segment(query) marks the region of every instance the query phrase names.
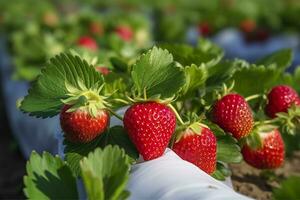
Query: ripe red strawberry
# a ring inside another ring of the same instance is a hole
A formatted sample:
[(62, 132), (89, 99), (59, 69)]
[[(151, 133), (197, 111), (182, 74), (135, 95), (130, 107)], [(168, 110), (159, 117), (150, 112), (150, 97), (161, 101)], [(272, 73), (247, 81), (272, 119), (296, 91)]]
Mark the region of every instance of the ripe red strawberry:
[(183, 132), (183, 134), (179, 141), (176, 141), (172, 148), (176, 154), (180, 156), (183, 159), (194, 164), (207, 173), (211, 174), (215, 171), (216, 167), (216, 151), (217, 149), (216, 138), (214, 134), (210, 129), (205, 127), (201, 127), (200, 133), (196, 133), (196, 132), (189, 128)]
[(137, 103), (132, 106), (126, 111), (123, 122), (124, 126), (128, 133), (130, 138), (137, 148), (140, 154), (143, 156), (144, 160), (151, 160), (161, 156), (164, 152), (176, 127), (176, 119), (175, 115), (171, 109), (165, 105), (155, 102), (144, 102), (142, 103)]
[(67, 112), (70, 107), (69, 105), (65, 105), (62, 109), (61, 111), (60, 118), (60, 124), (63, 131), (67, 139), (71, 141), (71, 142), (80, 143), (86, 143), (93, 140), (95, 138), (99, 135), (104, 132), (109, 123), (109, 114), (106, 110), (102, 110), (98, 111), (98, 115), (95, 117), (91, 116), (87, 111), (77, 110), (73, 112)]
[(81, 36), (77, 42), (78, 45), (82, 47), (86, 48), (90, 50), (95, 51), (98, 49), (98, 46), (95, 40), (92, 38), (88, 36), (82, 36), (82, 38)]
[(240, 24), (240, 29), (245, 33), (250, 33), (254, 31), (256, 27), (256, 22), (250, 19), (245, 19), (247, 20), (243, 20)]
[(103, 66), (100, 66), (96, 67), (96, 70), (102, 74), (104, 75), (108, 75), (110, 72), (110, 71), (107, 67)]
[(116, 31), (117, 35), (122, 39), (125, 41), (129, 41), (132, 40), (133, 36), (133, 32), (131, 28), (131, 27), (124, 25), (120, 25), (122, 26), (118, 26), (115, 31)]
[(206, 37), (212, 34), (212, 28), (209, 23), (205, 22), (201, 22), (203, 23), (200, 23), (198, 27), (198, 31), (202, 36)]
[(224, 130), (232, 134), (237, 140), (248, 135), (252, 129), (253, 125), (253, 117), (251, 109), (246, 101), (243, 97), (238, 94), (228, 94), (223, 97), (214, 104), (212, 114), (213, 121), (217, 124)]
[(285, 149), (283, 140), (282, 139), (280, 132), (276, 129), (268, 133), (260, 134), (260, 136), (262, 140), (262, 147), (257, 149), (252, 149), (249, 145), (245, 144), (242, 149), (242, 153), (245, 161), (250, 165), (259, 169), (272, 169), (277, 168), (281, 166), (284, 160)]
[(294, 104), (296, 105), (300, 105), (300, 99), (296, 91), (290, 87), (288, 86), (282, 85), (278, 85), (280, 86), (273, 87), (269, 94), (268, 95), (268, 102), (266, 106), (266, 110), (265, 110), (267, 115), (272, 118), (276, 117), (276, 113), (283, 112), (287, 112), (288, 108), (290, 108), (290, 106)]
[(261, 28), (260, 28), (256, 31), (255, 36), (256, 41), (263, 42), (269, 39), (270, 35), (270, 33), (267, 29)]

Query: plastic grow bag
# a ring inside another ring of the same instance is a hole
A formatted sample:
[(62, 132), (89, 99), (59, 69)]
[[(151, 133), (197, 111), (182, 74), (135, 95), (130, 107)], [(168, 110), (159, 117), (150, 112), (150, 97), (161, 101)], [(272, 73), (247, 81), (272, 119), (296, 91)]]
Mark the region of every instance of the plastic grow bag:
[(60, 130), (59, 122), (57, 117), (45, 119), (40, 119), (30, 116), (19, 111), (16, 105), (17, 100), (23, 97), (27, 94), (29, 87), (29, 83), (25, 81), (15, 81), (11, 79), (12, 75), (12, 61), (6, 49), (5, 45), (5, 41), (2, 37), (0, 40), (0, 61), (1, 83), (2, 90), (4, 99), (3, 99), (10, 127), (11, 127), (12, 133), (16, 139), (24, 156), (28, 158), (33, 150), (38, 152), (47, 151), (56, 155), (58, 147), (57, 140), (55, 137), (55, 133), (59, 132)]

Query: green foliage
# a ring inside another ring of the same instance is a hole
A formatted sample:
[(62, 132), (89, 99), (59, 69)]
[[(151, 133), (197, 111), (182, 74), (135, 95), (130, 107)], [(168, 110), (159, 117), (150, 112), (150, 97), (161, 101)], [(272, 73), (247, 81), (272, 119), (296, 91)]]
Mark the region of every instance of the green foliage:
[(231, 136), (227, 135), (219, 136), (217, 136), (217, 160), (220, 161), (227, 163), (238, 163), (242, 161), (242, 156), (240, 151), (240, 147), (238, 145), (236, 140)]
[(184, 66), (189, 66), (193, 64), (200, 66), (204, 64), (207, 68), (208, 67), (212, 66), (219, 62), (223, 56), (223, 52), (220, 48), (206, 40), (201, 40), (199, 43), (197, 48), (192, 48), (194, 47), (184, 44), (161, 44), (160, 47), (166, 49), (174, 56), (174, 60), (178, 62)]
[(276, 65), (278, 70), (283, 71), (288, 67), (291, 65), (293, 59), (292, 50), (290, 49), (284, 49), (277, 51), (263, 58), (256, 62), (257, 65), (263, 65), (268, 66), (274, 64)]
[(100, 200), (109, 199), (113, 200), (124, 199), (129, 196), (129, 192), (125, 190), (129, 177), (130, 162), (129, 162), (128, 158), (123, 150), (116, 146), (108, 146), (102, 150), (98, 148), (93, 152), (91, 153), (80, 162), (83, 180), (87, 194), (88, 199), (98, 199)]
[(225, 166), (225, 164), (221, 162), (217, 162), (217, 166), (215, 171), (212, 175), (212, 177), (213, 177), (218, 180), (224, 181), (226, 178), (227, 177), (231, 175), (231, 172), (227, 166)]
[(237, 65), (238, 61), (222, 61), (217, 64), (209, 68), (208, 69), (208, 78), (206, 82), (206, 86), (208, 90), (215, 89), (213, 88), (219, 87), (224, 83), (230, 79), (234, 74), (237, 68)]
[(185, 95), (191, 94), (192, 92), (197, 90), (202, 86), (204, 85), (206, 80), (208, 76), (208, 73), (205, 66), (203, 65), (202, 65), (199, 67), (193, 64), (190, 66), (188, 66), (184, 68), (185, 75), (186, 79), (186, 82), (182, 91), (182, 94)]
[(76, 184), (76, 180), (71, 171), (66, 163), (56, 156), (55, 157), (45, 151), (40, 157), (36, 152), (32, 152), (29, 160), (27, 163), (26, 168), (27, 174), (24, 178), (24, 186), (25, 184), (24, 193), (28, 199), (77, 199), (78, 197)]
[(84, 84), (88, 88), (94, 87), (95, 85), (103, 83), (103, 78), (99, 73), (95, 71), (94, 67), (90, 65), (84, 60), (77, 56), (75, 56), (69, 53), (58, 55), (51, 59), (47, 66), (43, 69), (41, 74), (38, 78), (33, 84), (27, 95), (22, 102), (20, 109), (24, 112), (29, 113), (33, 116), (46, 118), (47, 117), (51, 117), (58, 114), (60, 110), (63, 103), (62, 100), (67, 98), (68, 91), (67, 86), (74, 88), (79, 89), (81, 88), (80, 84)]
[(234, 90), (239, 93), (245, 96), (262, 93), (274, 86), (280, 83), (280, 80), (284, 79), (286, 81), (290, 81), (288, 76), (283, 77), (284, 72), (287, 67), (291, 64), (292, 58), (292, 51), (289, 49), (283, 49), (267, 56), (261, 59), (255, 64), (251, 64), (244, 62), (238, 62), (236, 71), (232, 78), (237, 84), (235, 84)]
[(247, 65), (239, 68), (235, 73), (231, 79), (235, 81), (234, 91), (235, 91), (245, 97), (255, 94), (259, 94), (263, 93), (267, 90), (273, 86), (277, 84), (277, 80), (279, 79), (282, 74), (282, 71), (278, 70), (275, 65), (266, 66), (260, 65), (259, 66), (247, 64)]
[(227, 133), (224, 132), (220, 127), (213, 123), (206, 120), (205, 124), (207, 124), (209, 128), (213, 131), (217, 138), (217, 159), (219, 162), (228, 163), (238, 163), (242, 161), (242, 156), (240, 148), (238, 144), (238, 141)]
[(292, 176), (282, 182), (280, 188), (275, 189), (273, 192), (273, 198), (276, 200), (291, 199), (300, 199), (300, 193), (299, 189), (300, 181), (300, 177), (298, 176)]
[(116, 126), (111, 128), (92, 141), (91, 142), (82, 144), (72, 143), (67, 140), (64, 140), (65, 150), (65, 159), (66, 161), (69, 165), (72, 171), (76, 176), (80, 176), (80, 167), (79, 165), (80, 161), (92, 151), (99, 147), (103, 148), (108, 145), (117, 145), (121, 148), (125, 150), (126, 154), (130, 157), (131, 160), (135, 160), (139, 158), (139, 154), (137, 150), (134, 145), (129, 138), (123, 127), (120, 126)]
[(185, 83), (185, 78), (183, 70), (174, 63), (172, 55), (166, 50), (160, 48), (154, 47), (149, 51), (141, 56), (134, 65), (131, 73), (132, 79), (134, 83), (134, 88), (137, 92), (139, 97), (146, 93), (148, 97), (157, 96), (159, 95), (161, 99), (172, 97), (179, 92)]

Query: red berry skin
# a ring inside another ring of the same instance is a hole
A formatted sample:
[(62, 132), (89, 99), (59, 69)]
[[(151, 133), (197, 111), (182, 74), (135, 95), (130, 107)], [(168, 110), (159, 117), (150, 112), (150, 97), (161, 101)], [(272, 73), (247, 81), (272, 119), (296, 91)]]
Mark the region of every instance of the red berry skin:
[(76, 143), (86, 143), (91, 141), (97, 137), (99, 135), (104, 132), (109, 123), (109, 113), (105, 110), (103, 110), (99, 111), (99, 113), (97, 117), (93, 117), (88, 113), (85, 111), (78, 110), (73, 112), (67, 112), (67, 111), (70, 107), (69, 105), (65, 105), (62, 109), (60, 116), (60, 124), (62, 129), (65, 134), (66, 138), (70, 141)]
[(184, 160), (192, 163), (207, 173), (211, 174), (215, 171), (216, 167), (216, 161), (217, 147), (216, 138), (213, 132), (209, 128), (202, 127), (201, 134), (196, 134), (190, 129), (186, 130), (186, 131), (181, 139), (173, 145), (173, 151), (180, 157)]
[(250, 107), (244, 98), (238, 94), (229, 94), (226, 95), (216, 102), (213, 108), (212, 115), (213, 121), (221, 127), (225, 131), (230, 133), (237, 139), (247, 136), (251, 131), (253, 127), (254, 122), (252, 112)]
[(274, 118), (276, 117), (276, 113), (283, 112), (287, 112), (288, 108), (293, 104), (298, 105), (300, 105), (300, 99), (296, 91), (290, 87), (285, 85), (280, 85), (272, 88), (268, 95), (268, 102), (265, 109), (266, 113), (269, 117)]
[(88, 36), (82, 36), (82, 38), (81, 36), (77, 42), (78, 45), (82, 47), (86, 48), (93, 51), (97, 51), (98, 50), (98, 46), (95, 40), (92, 38)]
[(279, 167), (283, 164), (284, 160), (285, 149), (283, 140), (282, 139), (280, 132), (276, 129), (266, 135), (263, 139), (263, 147), (259, 149), (251, 149), (247, 144), (243, 146), (242, 151), (243, 156), (245, 161), (250, 165), (256, 168), (261, 169), (274, 169)]
[(209, 23), (205, 22), (201, 22), (203, 23), (200, 23), (198, 27), (198, 31), (202, 36), (207, 37), (211, 35), (212, 33), (212, 28)]
[(119, 26), (116, 28), (116, 32), (119, 37), (125, 41), (128, 41), (132, 40), (133, 36), (133, 33), (131, 27), (127, 26), (122, 25), (124, 26)]
[(250, 19), (245, 19), (247, 20), (243, 20), (240, 24), (240, 29), (245, 33), (250, 33), (254, 31), (256, 27), (256, 22)]
[(139, 152), (142, 156), (144, 160), (151, 160), (160, 157), (164, 152), (170, 140), (172, 135), (175, 130), (176, 124), (176, 119), (175, 115), (171, 109), (165, 105), (159, 103), (153, 102), (144, 102), (142, 103), (137, 103), (130, 107), (126, 112), (123, 120), (124, 126), (129, 135), (130, 138), (137, 148)]
[(110, 70), (106, 67), (102, 66), (98, 66), (97, 68), (96, 66), (96, 71), (100, 72), (101, 74), (105, 76), (109, 74), (110, 72)]

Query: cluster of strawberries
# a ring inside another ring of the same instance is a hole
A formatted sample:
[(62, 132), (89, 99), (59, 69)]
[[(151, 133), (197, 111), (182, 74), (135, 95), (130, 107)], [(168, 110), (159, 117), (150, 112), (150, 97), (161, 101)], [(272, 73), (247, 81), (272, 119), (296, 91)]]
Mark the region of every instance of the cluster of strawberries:
[[(150, 160), (161, 156), (169, 145), (181, 158), (194, 164), (209, 174), (213, 173), (216, 168), (216, 163), (217, 141), (215, 134), (204, 124), (198, 122), (190, 124), (183, 129), (176, 128), (176, 111), (172, 106), (157, 102), (150, 101), (135, 103), (127, 109), (123, 119), (124, 127), (132, 141), (144, 160)], [(257, 131), (261, 141), (261, 146), (254, 148), (246, 142), (241, 143), (242, 153), (245, 161), (249, 164), (257, 168), (264, 169), (270, 169), (280, 167), (284, 160), (284, 143), (280, 133), (276, 127), (265, 131), (256, 127), (251, 109), (246, 100), (238, 94), (232, 93), (224, 96), (215, 102), (211, 110), (212, 121), (239, 141), (246, 139), (253, 131)], [(66, 138), (73, 142), (85, 143), (90, 141), (105, 131), (109, 123), (109, 113), (105, 110), (99, 110), (96, 117), (90, 116), (87, 112), (81, 111), (68, 112), (69, 105), (65, 105), (60, 116), (61, 126), (65, 134)], [(300, 100), (298, 94), (289, 86), (280, 85), (275, 87), (269, 92), (267, 104), (265, 108), (266, 113), (270, 118), (275, 118), (277, 113), (281, 112), (285, 112), (293, 105), (300, 105)], [(172, 135), (175, 139), (171, 142)]]

